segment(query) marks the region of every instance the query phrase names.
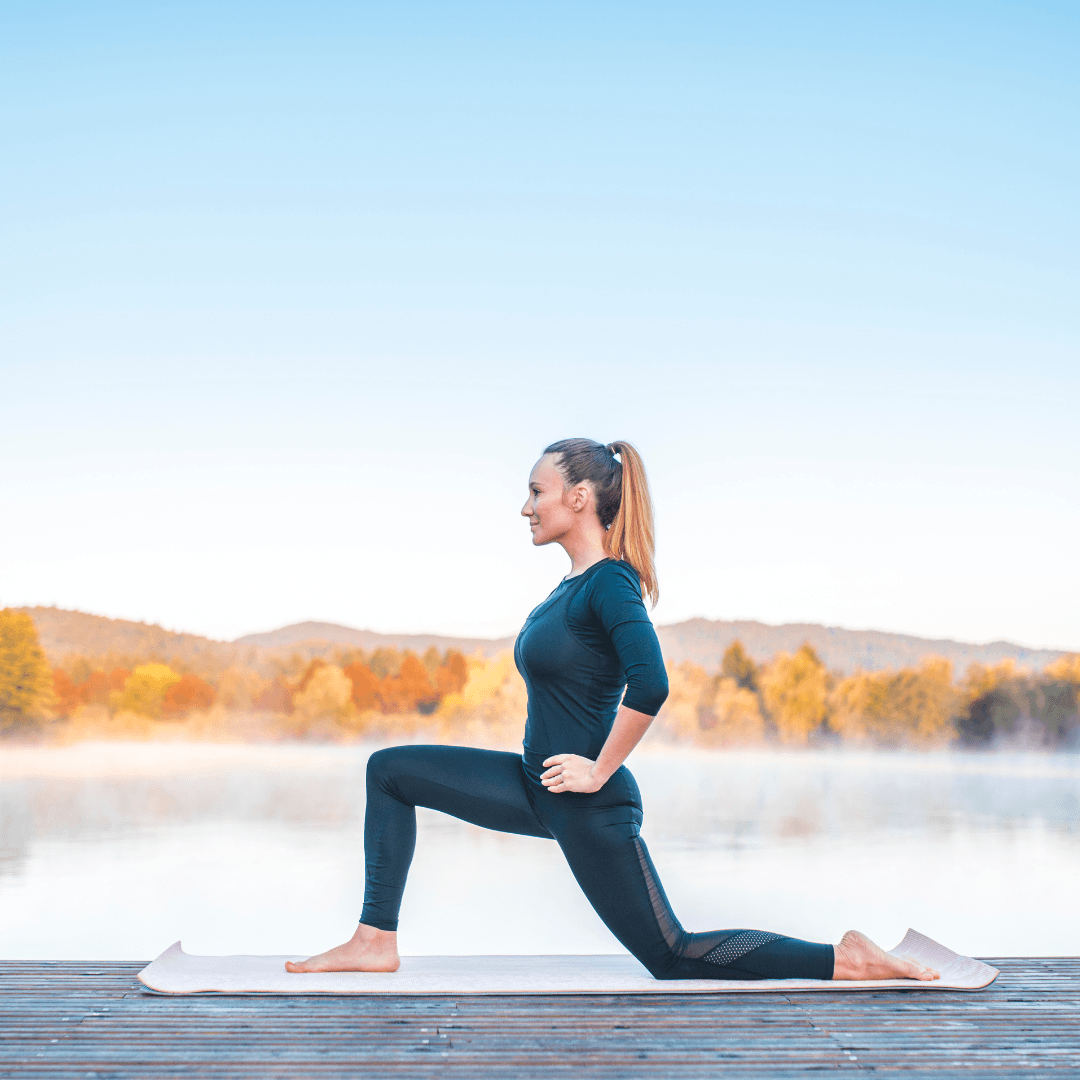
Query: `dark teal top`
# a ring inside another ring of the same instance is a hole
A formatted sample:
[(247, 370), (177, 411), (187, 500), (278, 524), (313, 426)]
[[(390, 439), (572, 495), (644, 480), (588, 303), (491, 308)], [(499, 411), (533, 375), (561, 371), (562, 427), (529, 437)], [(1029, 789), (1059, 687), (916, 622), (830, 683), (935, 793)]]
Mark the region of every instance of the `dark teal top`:
[(538, 782), (545, 758), (562, 753), (576, 754), (596, 760), (607, 738), (620, 705), (651, 716), (656, 714), (668, 695), (668, 681), (657, 637), (643, 602), (638, 574), (628, 562), (608, 559), (593, 565), (576, 578), (564, 579), (543, 603), (533, 610), (515, 641), (515, 661), (528, 689), (528, 715), (524, 740), (525, 771)]

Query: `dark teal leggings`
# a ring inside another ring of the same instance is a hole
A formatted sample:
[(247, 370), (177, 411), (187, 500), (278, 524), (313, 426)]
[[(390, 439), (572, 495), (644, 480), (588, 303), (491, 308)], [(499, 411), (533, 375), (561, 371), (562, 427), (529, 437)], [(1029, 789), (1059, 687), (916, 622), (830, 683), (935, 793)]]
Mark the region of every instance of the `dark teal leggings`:
[(833, 947), (756, 930), (734, 929), (695, 934), (685, 931), (674, 916), (639, 832), (643, 816), (639, 790), (631, 772), (622, 766), (597, 793), (553, 793), (526, 775), (520, 755), (476, 749), (444, 746), (403, 746), (375, 752), (368, 761), (365, 833), (366, 883), (362, 923), (385, 930), (396, 930), (400, 904), (415, 846), (415, 806), (428, 807), (488, 829), (555, 840), (560, 846), (579, 885), (612, 934), (658, 979), (734, 979), (833, 978)]

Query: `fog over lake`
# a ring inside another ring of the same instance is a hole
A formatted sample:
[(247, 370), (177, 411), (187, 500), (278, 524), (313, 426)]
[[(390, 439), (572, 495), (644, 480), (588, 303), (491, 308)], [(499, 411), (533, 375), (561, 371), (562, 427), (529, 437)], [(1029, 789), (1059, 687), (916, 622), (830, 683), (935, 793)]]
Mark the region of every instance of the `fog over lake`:
[[(645, 798), (645, 837), (677, 914), (689, 931), (751, 926), (829, 942), (856, 926), (891, 948), (909, 925), (960, 951), (979, 956), (1080, 954), (1076, 899), (1080, 892), (1080, 755), (716, 751), (640, 749), (629, 761)], [(6, 958), (149, 959), (179, 938), (189, 952), (295, 953), (321, 950), (349, 936), (360, 913), (363, 884), (364, 765), (373, 746), (94, 744), (80, 746), (0, 749), (0, 954)], [(554, 842), (497, 834), (421, 809), (417, 852), (402, 913), (403, 954), (622, 952), (581, 895)]]

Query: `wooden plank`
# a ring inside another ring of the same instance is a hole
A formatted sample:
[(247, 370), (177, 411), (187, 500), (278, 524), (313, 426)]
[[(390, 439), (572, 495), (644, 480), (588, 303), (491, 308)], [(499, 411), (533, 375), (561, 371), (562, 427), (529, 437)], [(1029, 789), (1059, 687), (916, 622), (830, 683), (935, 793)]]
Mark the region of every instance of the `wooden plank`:
[(0, 1078), (135, 1078), (210, 1077), (222, 1080), (280, 1077), (582, 1077), (597, 1078), (800, 1077), (825, 1070), (921, 1073), (929, 1077), (1012, 1077), (1037, 1071), (1080, 1076), (1080, 958), (992, 959), (1003, 975), (983, 992), (762, 994), (715, 997), (594, 995), (575, 997), (165, 997), (147, 993), (134, 978), (142, 963), (10, 962), (0, 964)]

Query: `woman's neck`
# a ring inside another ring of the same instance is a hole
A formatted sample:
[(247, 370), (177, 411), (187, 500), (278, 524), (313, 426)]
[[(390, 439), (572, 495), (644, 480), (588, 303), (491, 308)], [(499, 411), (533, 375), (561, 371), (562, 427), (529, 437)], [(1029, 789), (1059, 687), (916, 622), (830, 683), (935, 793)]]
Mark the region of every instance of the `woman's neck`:
[(565, 576), (564, 580), (578, 576), (597, 563), (610, 557), (600, 536), (589, 536), (578, 538), (577, 544), (565, 539), (561, 544), (571, 560), (571, 571)]

